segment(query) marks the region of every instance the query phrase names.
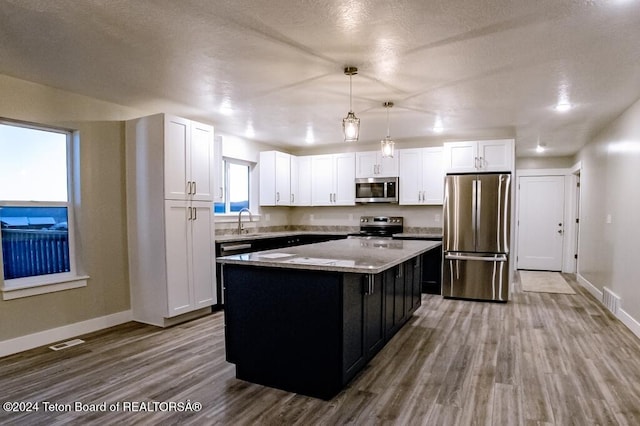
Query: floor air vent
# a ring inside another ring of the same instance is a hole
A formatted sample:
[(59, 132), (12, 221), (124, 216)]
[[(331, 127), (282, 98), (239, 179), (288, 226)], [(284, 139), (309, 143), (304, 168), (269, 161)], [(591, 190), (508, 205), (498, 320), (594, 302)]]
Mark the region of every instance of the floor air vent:
[(612, 312), (617, 317), (620, 304), (620, 297), (614, 293), (606, 287), (603, 287), (603, 302), (606, 308)]
[(69, 341), (64, 342), (54, 345), (50, 346), (49, 348), (55, 351), (61, 350), (64, 349), (84, 343), (86, 342), (80, 339), (74, 339)]

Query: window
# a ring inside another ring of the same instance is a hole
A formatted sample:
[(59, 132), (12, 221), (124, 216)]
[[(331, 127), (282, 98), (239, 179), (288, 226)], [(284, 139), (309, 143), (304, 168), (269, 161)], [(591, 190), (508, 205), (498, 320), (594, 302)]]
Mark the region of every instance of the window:
[(214, 212), (217, 214), (234, 213), (238, 212), (243, 208), (249, 208), (250, 190), (250, 164), (242, 161), (224, 158), (223, 162), (224, 196), (224, 201), (220, 202), (214, 203)]
[[(0, 221), (3, 298), (10, 298), (4, 292), (71, 281), (75, 274), (75, 261), (73, 249), (73, 215), (70, 197), (70, 162), (71, 132), (63, 130), (12, 122), (0, 121), (0, 207)], [(32, 292), (28, 295), (56, 290), (51, 290)]]

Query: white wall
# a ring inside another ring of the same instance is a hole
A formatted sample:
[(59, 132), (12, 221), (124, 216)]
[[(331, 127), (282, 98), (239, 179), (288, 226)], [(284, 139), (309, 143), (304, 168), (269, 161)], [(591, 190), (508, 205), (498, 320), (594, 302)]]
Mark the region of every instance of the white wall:
[(579, 152), (578, 159), (582, 164), (580, 179), (581, 185), (581, 217), (578, 259), (578, 274), (591, 286), (600, 292), (606, 286), (621, 297), (622, 316), (633, 323), (632, 328), (640, 322), (640, 293), (638, 260), (640, 260), (640, 100), (609, 125), (584, 148)]

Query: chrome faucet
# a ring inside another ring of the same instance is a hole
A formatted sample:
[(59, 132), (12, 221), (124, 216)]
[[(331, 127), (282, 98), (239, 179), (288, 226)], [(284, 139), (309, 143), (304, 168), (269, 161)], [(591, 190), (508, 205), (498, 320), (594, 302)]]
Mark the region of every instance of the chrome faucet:
[(252, 215), (251, 211), (247, 208), (243, 208), (239, 211), (238, 218), (238, 234), (239, 236), (242, 232), (243, 227), (242, 224), (241, 217), (242, 219), (242, 213), (245, 212), (249, 213), (249, 221), (252, 222)]

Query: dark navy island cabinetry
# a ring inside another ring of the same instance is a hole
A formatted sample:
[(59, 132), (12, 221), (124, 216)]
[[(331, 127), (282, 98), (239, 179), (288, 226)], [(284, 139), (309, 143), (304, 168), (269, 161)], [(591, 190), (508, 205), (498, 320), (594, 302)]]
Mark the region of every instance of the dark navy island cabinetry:
[(225, 289), (225, 328), (227, 360), (236, 364), (236, 376), (240, 379), (328, 400), (337, 394), (411, 317), (412, 313), (420, 306), (420, 278), (423, 252), (440, 247), (438, 242), (340, 240), (309, 245), (220, 258)]

